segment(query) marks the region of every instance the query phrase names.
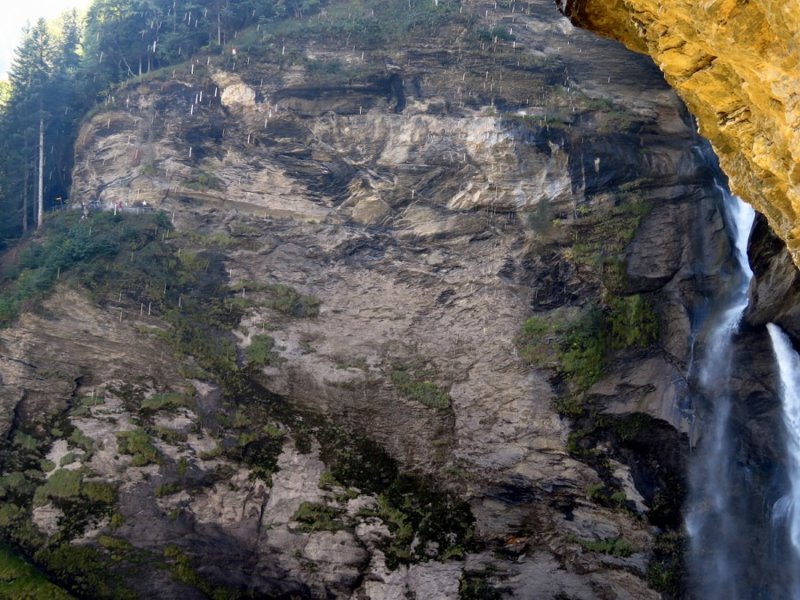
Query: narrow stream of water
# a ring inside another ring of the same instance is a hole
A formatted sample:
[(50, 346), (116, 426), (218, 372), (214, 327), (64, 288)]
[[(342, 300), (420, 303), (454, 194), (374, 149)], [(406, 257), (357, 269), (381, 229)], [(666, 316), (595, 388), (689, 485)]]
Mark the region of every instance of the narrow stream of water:
[(730, 193), (722, 184), (716, 183), (723, 200), (722, 209), (726, 232), (730, 239), (733, 252), (731, 270), (721, 278), (724, 285), (712, 302), (711, 312), (705, 323), (694, 353), (695, 357), (690, 375), (696, 386), (694, 394), (705, 399), (711, 406), (711, 415), (698, 450), (692, 461), (689, 478), (690, 490), (685, 519), (690, 544), (688, 562), (695, 597), (705, 599), (716, 598), (730, 600), (748, 597), (740, 593), (737, 572), (743, 570), (739, 521), (744, 516), (737, 508), (736, 490), (739, 476), (733, 461), (734, 451), (730, 417), (733, 399), (730, 383), (733, 367), (733, 341), (748, 301), (747, 290), (753, 275), (747, 259), (746, 249), (755, 214), (752, 208)]

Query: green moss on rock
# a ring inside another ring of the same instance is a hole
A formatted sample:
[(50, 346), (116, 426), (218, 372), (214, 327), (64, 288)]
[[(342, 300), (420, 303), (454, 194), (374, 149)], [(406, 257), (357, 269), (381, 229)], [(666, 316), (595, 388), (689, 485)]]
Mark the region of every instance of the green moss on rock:
[(133, 459), (131, 464), (134, 466), (145, 466), (149, 464), (160, 464), (162, 460), (161, 456), (156, 447), (152, 444), (150, 436), (144, 429), (140, 428), (135, 430), (120, 432), (116, 434), (120, 452), (124, 454), (132, 455)]

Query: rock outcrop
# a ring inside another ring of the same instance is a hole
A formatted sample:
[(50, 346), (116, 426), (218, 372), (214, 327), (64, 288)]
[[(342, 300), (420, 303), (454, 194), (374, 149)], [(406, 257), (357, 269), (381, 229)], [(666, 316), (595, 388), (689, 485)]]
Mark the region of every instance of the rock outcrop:
[(800, 206), (800, 88), (797, 75), (800, 62), (800, 39), (798, 35), (800, 4), (796, 1), (751, 0), (682, 1), (666, 3), (654, 0), (559, 0), (558, 5), (574, 24), (620, 41), (633, 50), (649, 54), (695, 115), (700, 132), (711, 141), (730, 180), (732, 189), (767, 217), (772, 228), (787, 245), (795, 264), (800, 265), (800, 229), (797, 216)]

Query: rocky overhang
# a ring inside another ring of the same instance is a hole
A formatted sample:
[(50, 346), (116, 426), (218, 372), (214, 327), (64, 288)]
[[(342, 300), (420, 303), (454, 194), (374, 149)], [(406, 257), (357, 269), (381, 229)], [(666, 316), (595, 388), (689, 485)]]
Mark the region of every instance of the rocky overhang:
[(557, 0), (560, 9), (576, 25), (622, 42), (630, 49), (650, 55), (664, 73), (666, 79), (680, 94), (696, 118), (700, 133), (711, 141), (734, 191), (767, 216), (771, 226), (788, 245), (795, 263), (800, 265), (800, 225), (795, 217), (800, 206), (800, 85), (798, 78), (800, 59), (800, 3), (796, 0), (708, 0), (697, 2), (686, 0), (665, 3), (658, 0)]

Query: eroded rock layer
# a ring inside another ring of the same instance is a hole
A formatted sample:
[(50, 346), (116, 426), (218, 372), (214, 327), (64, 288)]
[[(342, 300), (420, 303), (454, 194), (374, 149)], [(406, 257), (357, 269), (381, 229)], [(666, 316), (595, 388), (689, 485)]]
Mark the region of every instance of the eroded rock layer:
[(800, 66), (800, 3), (796, 1), (751, 0), (680, 1), (664, 3), (658, 0), (559, 0), (560, 9), (577, 25), (618, 40), (631, 49), (649, 54), (663, 71), (667, 80), (679, 93), (697, 119), (700, 132), (711, 141), (730, 180), (732, 189), (766, 215), (772, 227), (787, 244), (795, 263), (800, 265), (800, 224), (796, 218), (800, 206), (800, 84), (798, 78)]

